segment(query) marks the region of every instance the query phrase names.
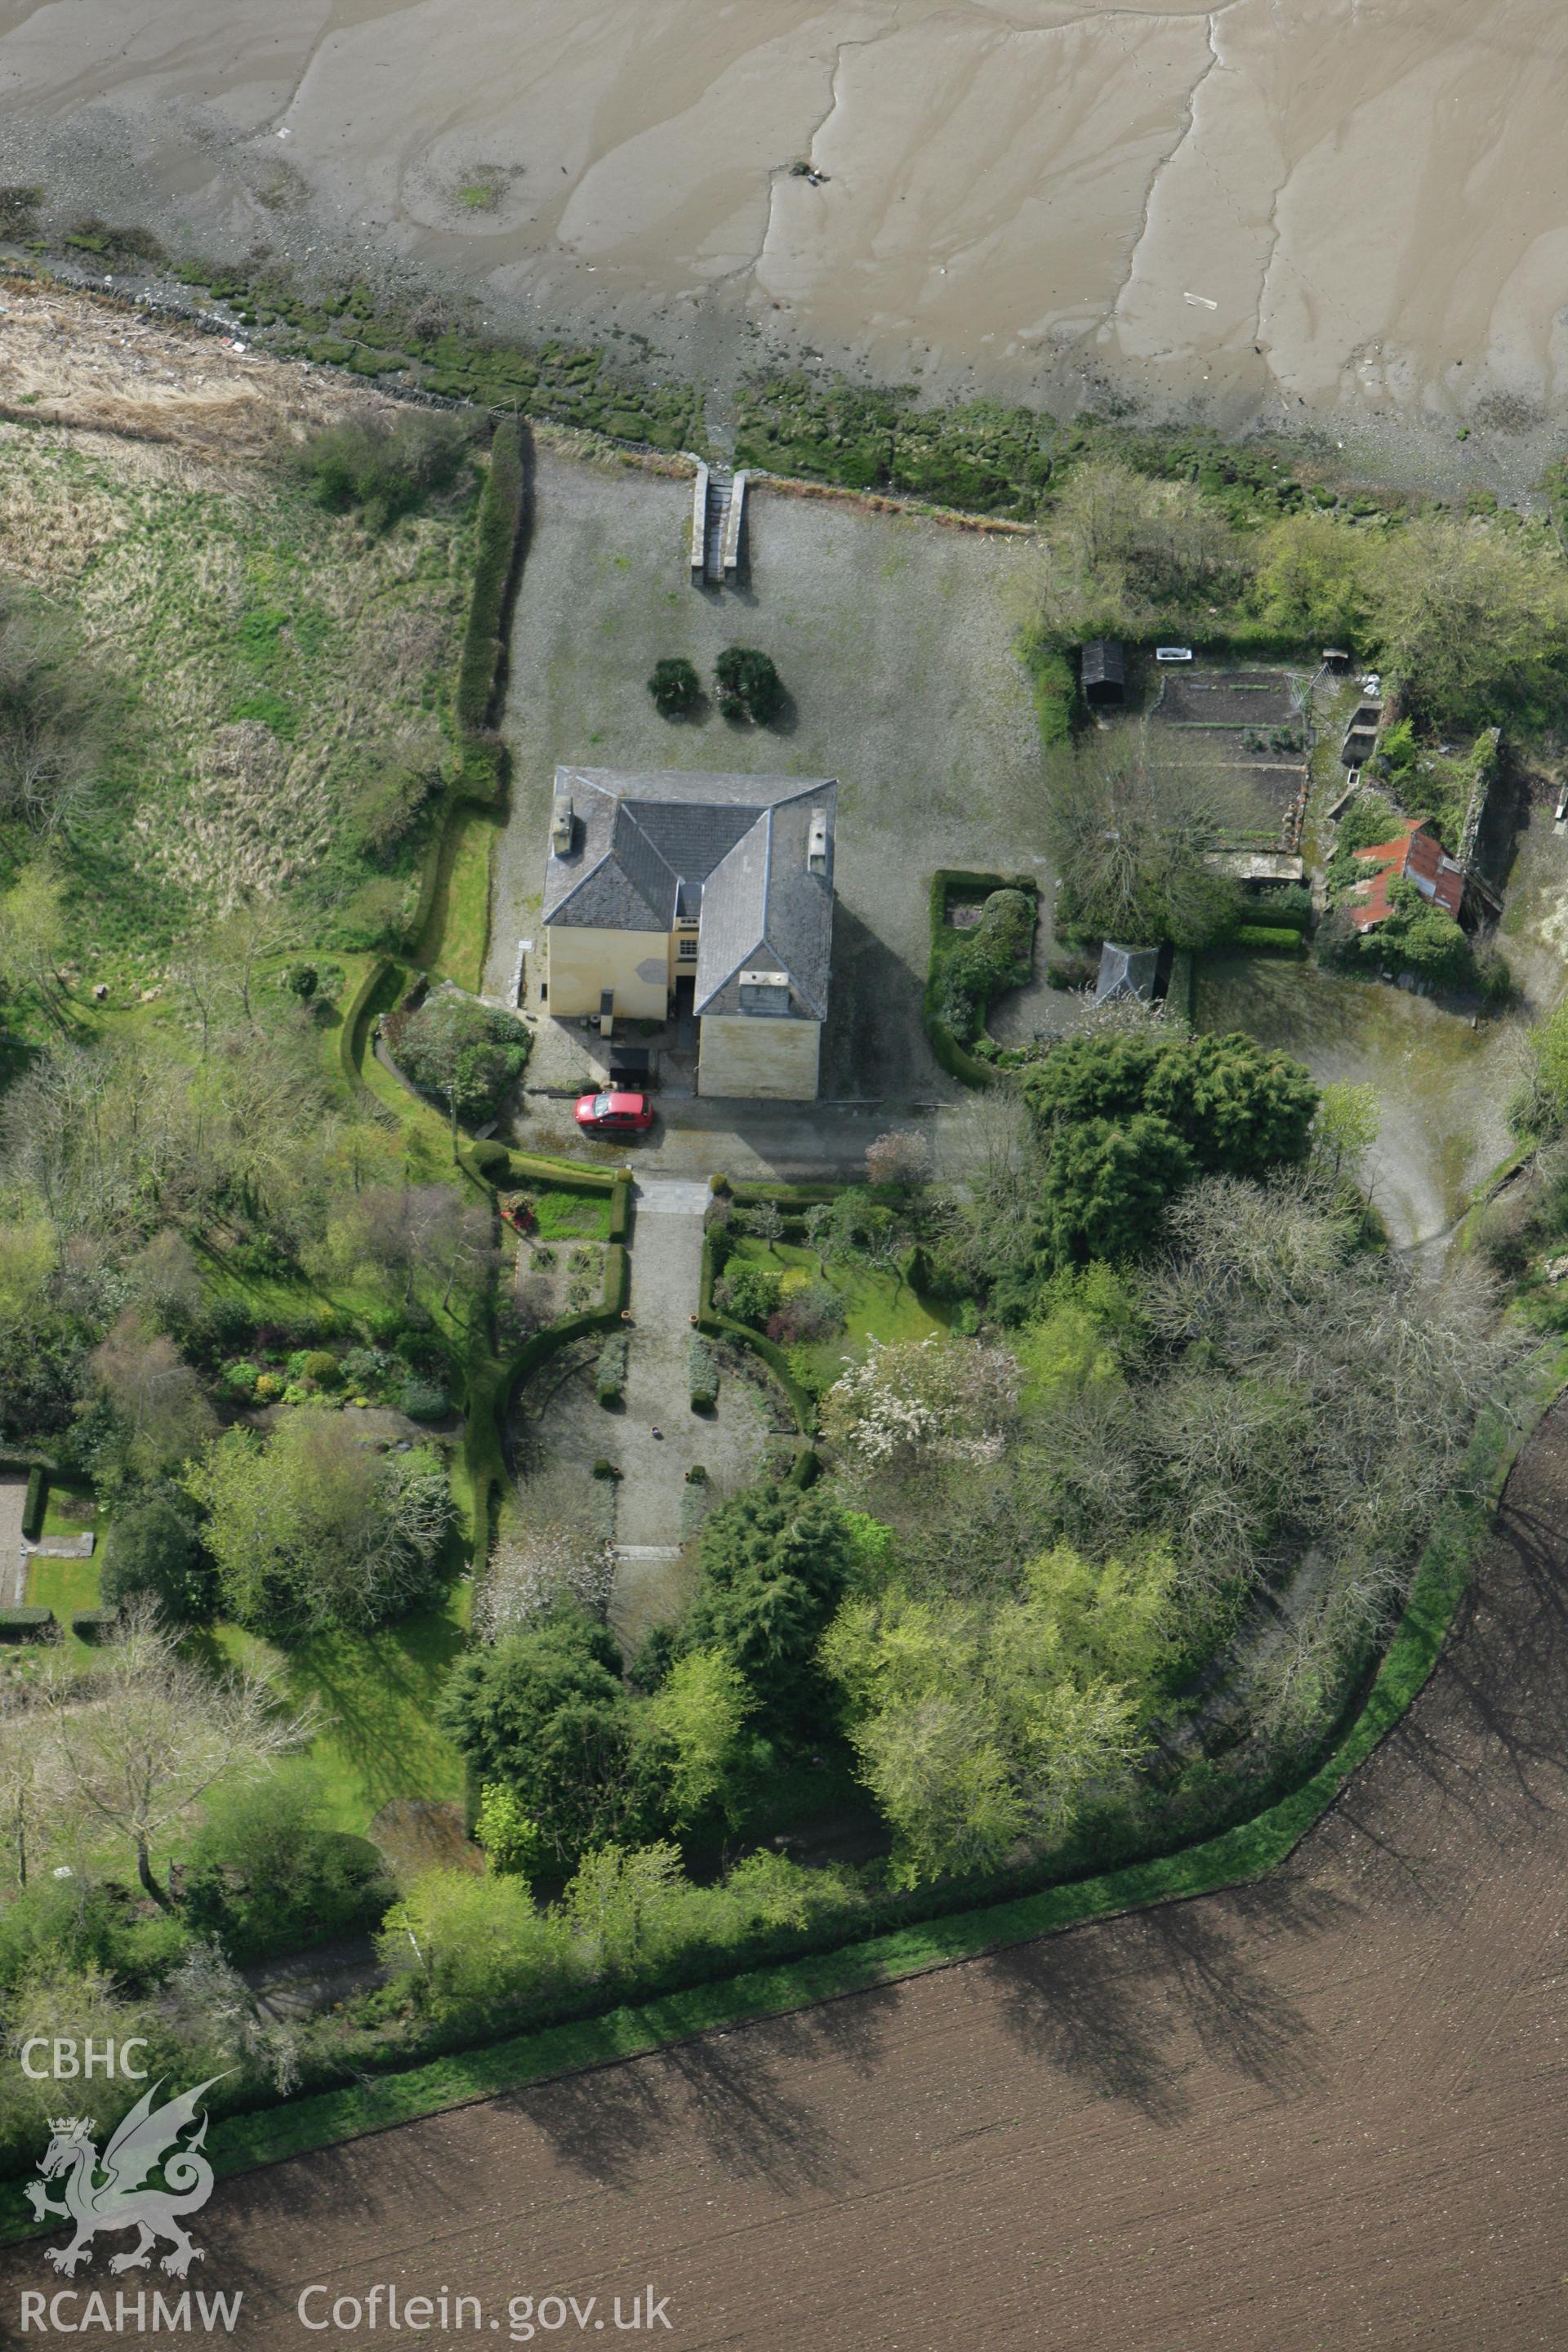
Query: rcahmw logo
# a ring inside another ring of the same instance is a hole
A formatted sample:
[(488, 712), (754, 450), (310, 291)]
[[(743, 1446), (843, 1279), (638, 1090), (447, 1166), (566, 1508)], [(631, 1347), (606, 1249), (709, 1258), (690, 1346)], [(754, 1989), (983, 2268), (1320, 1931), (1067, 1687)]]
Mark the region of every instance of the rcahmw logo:
[[(91, 2260), (98, 2233), (135, 2231), (135, 2243), (109, 2260), (111, 2273), (149, 2267), (155, 2249), (166, 2242), (161, 2270), (180, 2279), (205, 2252), (189, 2236), (184, 2221), (205, 2206), (214, 2184), (212, 2167), (203, 2151), (207, 2124), (199, 2103), (220, 2076), (155, 2106), (162, 2083), (154, 2084), (121, 2120), (100, 2153), (91, 2117), (56, 2117), (37, 2179), (26, 2191), (37, 2220), (59, 2219), (73, 2224), (68, 2242), (46, 2249), (45, 2260), (69, 2277)], [(75, 2333), (92, 2328), (131, 2331), (233, 2330), (244, 2295), (198, 2294), (178, 2296), (70, 2292), (23, 2293), (22, 2331)]]

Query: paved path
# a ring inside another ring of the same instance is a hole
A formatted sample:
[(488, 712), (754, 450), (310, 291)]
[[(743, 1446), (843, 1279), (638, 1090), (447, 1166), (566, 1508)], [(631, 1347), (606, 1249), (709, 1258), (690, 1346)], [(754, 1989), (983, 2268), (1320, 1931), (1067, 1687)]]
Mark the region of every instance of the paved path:
[(617, 1573), (610, 1620), (628, 1651), (680, 1601), (686, 1589), (679, 1564), (689, 1467), (701, 1463), (713, 1495), (726, 1494), (753, 1476), (763, 1433), (755, 1391), (735, 1380), (722, 1383), (718, 1412), (700, 1417), (689, 1405), (689, 1351), (700, 1294), (704, 1216), (712, 1198), (707, 1181), (644, 1178), (634, 1184), (630, 1242), (632, 1330), (624, 1409), (605, 1421), (605, 1450), (623, 1471), (616, 1490)]
[(633, 1192), (630, 1302), (633, 1319), (625, 1407), (615, 1427), (615, 1456), (624, 1473), (616, 1489), (617, 1569), (610, 1621), (630, 1652), (654, 1623), (669, 1614), (679, 1597), (674, 1581), (687, 1472), (709, 1439), (709, 1426), (692, 1415), (689, 1400), (689, 1352), (700, 1290), (703, 1216), (710, 1196), (705, 1182), (637, 1181)]
[(26, 1480), (3, 1475), (0, 1478), (0, 1605), (21, 1605), (25, 1599), (27, 1557), (23, 1530)]

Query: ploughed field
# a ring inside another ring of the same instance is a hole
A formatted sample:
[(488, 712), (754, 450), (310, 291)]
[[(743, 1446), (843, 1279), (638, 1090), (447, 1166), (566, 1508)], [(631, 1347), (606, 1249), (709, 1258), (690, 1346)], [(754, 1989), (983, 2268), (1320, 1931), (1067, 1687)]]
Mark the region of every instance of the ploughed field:
[[(204, 2288), (245, 2286), (238, 2345), (393, 2340), (384, 2328), (307, 2340), (295, 2313), (301, 2287), (325, 2282), (308, 2315), (394, 2282), (401, 2295), (472, 2293), (505, 2343), (510, 2295), (622, 2296), (623, 2316), (651, 2281), (681, 2347), (1062, 2347), (1110, 2352), (1303, 2352), (1355, 2346), (1508, 2352), (1564, 2340), (1567, 1987), (1561, 1892), (1568, 1850), (1568, 1402), (1525, 1450), (1450, 1652), (1419, 1702), (1288, 1867), (1260, 1887), (1099, 1925), (805, 2012), (488, 2102), (220, 2186), (202, 2222)], [(4, 2257), (0, 2306), (12, 2314), (19, 2285), (56, 2284), (36, 2243)]]

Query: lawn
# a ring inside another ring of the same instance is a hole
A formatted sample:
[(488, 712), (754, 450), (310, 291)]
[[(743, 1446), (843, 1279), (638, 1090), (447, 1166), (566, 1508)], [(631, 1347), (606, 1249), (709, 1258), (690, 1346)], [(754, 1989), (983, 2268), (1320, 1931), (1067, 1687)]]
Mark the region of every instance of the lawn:
[(447, 1800), (461, 1797), (464, 1785), (463, 1759), (433, 1725), (434, 1702), (464, 1644), (471, 1588), (466, 1580), (454, 1586), (445, 1603), (371, 1633), (333, 1632), (311, 1637), (287, 1650), (226, 1623), (201, 1638), (216, 1665), (237, 1663), (273, 1670), (284, 1696), (297, 1706), (316, 1699), (330, 1719), (308, 1751), (329, 1803), (332, 1827), (362, 1832), (384, 1806), (395, 1799)]
[(591, 1195), (545, 1189), (533, 1194), (538, 1238), (550, 1242), (578, 1241), (608, 1242), (612, 1197), (607, 1193)]
[(949, 1327), (942, 1303), (927, 1301), (896, 1272), (828, 1261), (825, 1276), (815, 1253), (808, 1247), (786, 1243), (770, 1244), (751, 1235), (740, 1239), (733, 1254), (780, 1273), (803, 1272), (813, 1281), (824, 1279), (842, 1295), (846, 1308), (846, 1328), (839, 1336), (802, 1351), (812, 1370), (832, 1379), (839, 1372), (844, 1356), (863, 1357), (872, 1338), (882, 1343), (922, 1339)]
[(91, 1662), (93, 1646), (83, 1642), (70, 1631), (74, 1612), (97, 1608), (100, 1601), (100, 1570), (97, 1557), (87, 1559), (34, 1559), (29, 1565), (26, 1594), (27, 1605), (51, 1608), (63, 1634), (63, 1657), (75, 1669)]
[(464, 805), (455, 813), (447, 828), (431, 910), (421, 945), (426, 951), (432, 942), (440, 944), (430, 968), (434, 975), (474, 994), (481, 990), (489, 932), (491, 855), (501, 820), (494, 812)]

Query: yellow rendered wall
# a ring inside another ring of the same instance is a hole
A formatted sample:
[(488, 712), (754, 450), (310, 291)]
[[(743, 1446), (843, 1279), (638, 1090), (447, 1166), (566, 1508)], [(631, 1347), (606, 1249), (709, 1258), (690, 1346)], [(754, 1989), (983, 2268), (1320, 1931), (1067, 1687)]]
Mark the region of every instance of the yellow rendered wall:
[(820, 1025), (816, 1022), (740, 1014), (709, 1014), (701, 1017), (697, 1092), (701, 1096), (799, 1100), (814, 1100), (817, 1093)]
[(663, 933), (605, 930), (563, 926), (546, 928), (548, 949), (548, 1010), (555, 1017), (598, 1013), (602, 990), (614, 990), (616, 1016), (663, 1020), (666, 1015), (673, 947), (670, 938)]

